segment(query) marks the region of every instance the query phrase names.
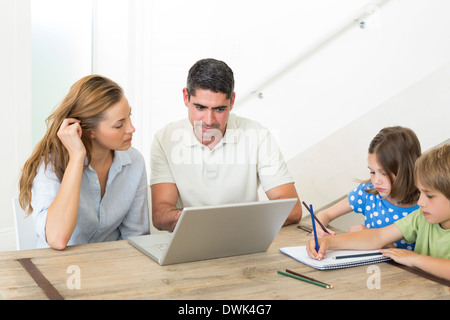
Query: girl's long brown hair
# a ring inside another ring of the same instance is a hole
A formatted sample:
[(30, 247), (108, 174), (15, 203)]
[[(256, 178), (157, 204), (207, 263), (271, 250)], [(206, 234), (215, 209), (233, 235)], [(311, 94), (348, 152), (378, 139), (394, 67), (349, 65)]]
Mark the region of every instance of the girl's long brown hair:
[(32, 196), (31, 191), (37, 171), (43, 161), (46, 169), (50, 162), (57, 177), (61, 182), (69, 160), (69, 156), (67, 150), (57, 136), (57, 133), (64, 119), (69, 118), (75, 118), (81, 121), (82, 133), (81, 139), (86, 148), (87, 164), (89, 166), (91, 159), (91, 150), (92, 146), (90, 138), (88, 136), (88, 130), (95, 129), (99, 121), (102, 120), (104, 113), (108, 108), (120, 101), (123, 96), (123, 91), (120, 86), (108, 78), (98, 75), (91, 75), (83, 78), (76, 82), (71, 88), (61, 103), (46, 120), (47, 128), (47, 132), (35, 148), (31, 156), (26, 162), (23, 168), (19, 183), (20, 192), (19, 197), (19, 202), (21, 206), (28, 214), (32, 213), (33, 209), (31, 205), (31, 200)]
[[(411, 129), (399, 126), (389, 127), (383, 129), (374, 137), (369, 146), (368, 152), (375, 155), (380, 166), (386, 173), (391, 184), (391, 189), (390, 196), (395, 199), (401, 204), (409, 204), (414, 203), (418, 200), (419, 192), (415, 184), (414, 173), (414, 168), (415, 162), (421, 155), (421, 145), (416, 135)], [(379, 194), (375, 188), (366, 191), (373, 194)]]

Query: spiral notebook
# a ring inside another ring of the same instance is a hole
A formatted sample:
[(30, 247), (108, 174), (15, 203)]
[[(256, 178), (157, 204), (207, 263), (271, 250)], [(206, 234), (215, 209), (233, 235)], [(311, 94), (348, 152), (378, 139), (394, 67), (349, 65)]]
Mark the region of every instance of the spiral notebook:
[(300, 262), (317, 269), (321, 270), (345, 268), (377, 263), (391, 260), (390, 258), (379, 255), (375, 255), (362, 257), (343, 258), (335, 259), (338, 257), (352, 255), (372, 254), (376, 253), (380, 250), (368, 250), (364, 251), (358, 250), (328, 250), (325, 259), (320, 260), (314, 260), (308, 256), (305, 246), (296, 246), (292, 247), (285, 247), (280, 249), (281, 252)]

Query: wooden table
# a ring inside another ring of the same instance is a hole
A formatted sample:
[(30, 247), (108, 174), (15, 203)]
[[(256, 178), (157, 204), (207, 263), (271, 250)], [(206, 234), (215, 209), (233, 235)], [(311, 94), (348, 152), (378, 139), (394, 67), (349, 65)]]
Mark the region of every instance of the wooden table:
[[(335, 270), (319, 271), (302, 264), (279, 252), (279, 248), (286, 246), (304, 245), (311, 235), (293, 225), (282, 229), (267, 252), (247, 255), (165, 266), (160, 266), (133, 247), (126, 241), (109, 242), (68, 247), (63, 251), (44, 249), (0, 253), (0, 299), (48, 299), (45, 294), (23, 267), (18, 259), (29, 258), (65, 299), (169, 299), (173, 300), (186, 299), (262, 299), (266, 300), (285, 299), (450, 299), (450, 287), (426, 279), (385, 262), (377, 264), (379, 268), (381, 281), (379, 289), (369, 289), (367, 283), (372, 274), (366, 266)], [(326, 289), (277, 274), (278, 269), (283, 271), (289, 269), (333, 285), (335, 289)], [(71, 288), (67, 280), (76, 273), (72, 270), (78, 270), (80, 289)]]

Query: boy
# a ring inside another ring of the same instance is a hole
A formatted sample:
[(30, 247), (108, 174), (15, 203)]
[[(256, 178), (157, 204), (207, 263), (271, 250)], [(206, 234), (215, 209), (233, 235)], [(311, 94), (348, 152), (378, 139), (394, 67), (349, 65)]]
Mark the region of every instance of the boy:
[(327, 249), (347, 249), (366, 250), (382, 248), (388, 244), (404, 238), (408, 242), (416, 242), (414, 252), (403, 249), (381, 249), (382, 254), (391, 258), (397, 262), (409, 266), (418, 268), (429, 273), (445, 279), (450, 280), (450, 145), (448, 144), (430, 151), (421, 156), (416, 162), (415, 169), (415, 176), (416, 184), (420, 192), (419, 204), (420, 208), (404, 218), (386, 227), (378, 229), (369, 229), (358, 232), (323, 238), (319, 238), (319, 252), (316, 252), (314, 238), (307, 243), (307, 249), (309, 256), (315, 259), (321, 259), (325, 257)]

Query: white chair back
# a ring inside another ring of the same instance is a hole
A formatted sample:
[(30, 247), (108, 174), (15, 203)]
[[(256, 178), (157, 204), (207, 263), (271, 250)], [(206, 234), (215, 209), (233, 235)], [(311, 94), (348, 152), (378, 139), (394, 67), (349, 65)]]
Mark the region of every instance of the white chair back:
[(37, 236), (35, 232), (34, 224), (32, 216), (27, 216), (23, 209), (21, 208), (17, 197), (12, 199), (14, 218), (16, 238), (16, 246), (17, 250), (35, 249), (37, 242)]

